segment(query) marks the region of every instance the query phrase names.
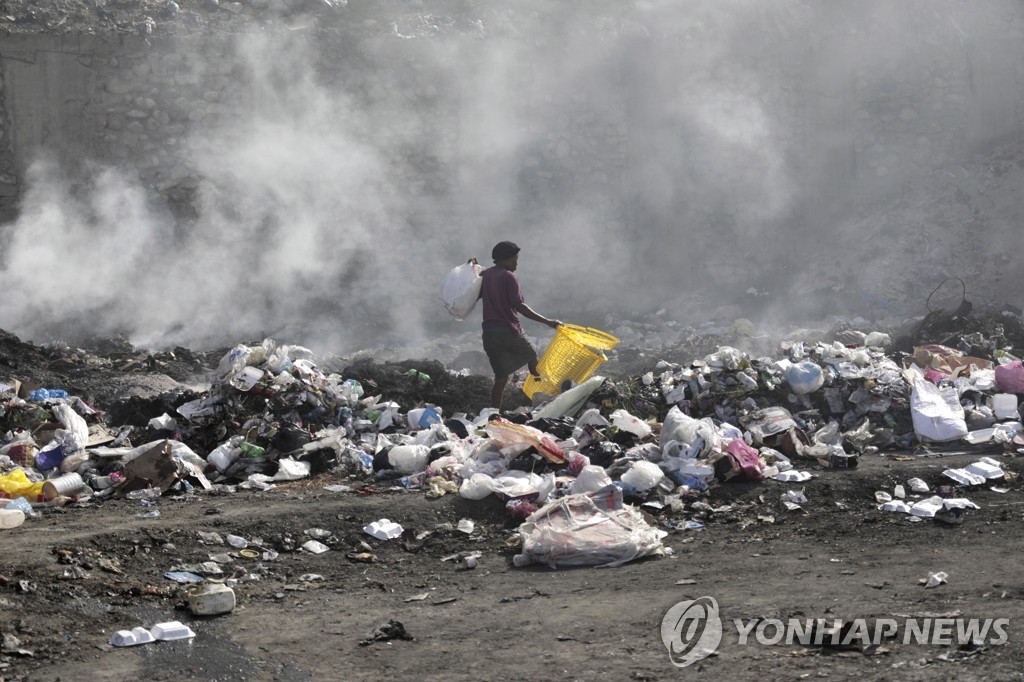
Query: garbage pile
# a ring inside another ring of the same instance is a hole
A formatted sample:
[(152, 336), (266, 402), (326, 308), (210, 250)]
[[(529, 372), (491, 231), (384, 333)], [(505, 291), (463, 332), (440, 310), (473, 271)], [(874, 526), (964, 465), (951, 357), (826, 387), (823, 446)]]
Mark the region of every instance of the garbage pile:
[[(4, 432), (0, 458), (0, 528), (17, 526), (37, 507), (115, 496), (152, 504), (165, 492), (189, 498), (205, 491), (270, 490), (277, 484), (329, 471), (358, 481), (351, 490), (382, 483), (439, 497), (453, 493), (474, 501), (496, 495), (517, 523), (523, 544), (515, 564), (615, 566), (638, 557), (664, 555), (666, 530), (699, 528), (708, 488), (738, 481), (806, 482), (811, 470), (855, 468), (861, 456), (954, 442), (963, 447), (994, 445), (1008, 450), (1024, 446), (1016, 396), (1024, 391), (1024, 366), (1005, 348), (994, 348), (990, 360), (942, 345), (919, 346), (912, 355), (886, 352), (891, 342), (885, 333), (841, 330), (831, 342), (782, 342), (776, 357), (755, 357), (726, 345), (687, 366), (661, 361), (645, 374), (618, 382), (595, 376), (543, 404), (500, 414), (490, 409), (449, 415), (437, 404), (402, 404), (351, 377), (321, 369), (308, 348), (274, 343), (234, 346), (221, 360), (209, 391), (183, 394), (174, 411), (151, 419), (145, 428), (105, 425), (103, 413), (58, 388), (27, 391), (18, 382), (0, 385), (0, 427)], [(807, 500), (796, 489), (783, 496), (786, 509), (797, 509)], [(409, 381), (430, 382), (431, 377), (413, 368)], [(148, 508), (139, 518), (159, 516), (158, 508)]]

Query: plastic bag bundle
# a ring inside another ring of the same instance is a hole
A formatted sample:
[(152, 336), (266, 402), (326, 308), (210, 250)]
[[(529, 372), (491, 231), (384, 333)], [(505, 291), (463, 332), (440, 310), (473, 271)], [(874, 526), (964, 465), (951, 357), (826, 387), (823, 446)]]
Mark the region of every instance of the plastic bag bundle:
[(482, 266), (470, 262), (456, 267), (450, 271), (443, 281), (441, 289), (441, 297), (449, 313), (457, 319), (463, 319), (471, 313), (475, 306), (480, 294), (482, 279), (480, 274), (483, 270)]
[(517, 567), (539, 562), (554, 568), (561, 566), (585, 566), (614, 567), (641, 557), (672, 553), (660, 542), (668, 533), (649, 526), (639, 511), (623, 503), (621, 490), (613, 485), (594, 492), (566, 496), (546, 505), (528, 517), (519, 530), (523, 543), (522, 552), (513, 558)]

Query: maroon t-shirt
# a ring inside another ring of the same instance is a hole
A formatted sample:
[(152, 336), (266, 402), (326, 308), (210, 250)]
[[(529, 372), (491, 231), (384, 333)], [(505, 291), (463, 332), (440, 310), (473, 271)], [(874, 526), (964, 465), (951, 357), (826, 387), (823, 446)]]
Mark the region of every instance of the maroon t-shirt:
[(482, 281), (480, 296), (483, 303), (483, 320), (482, 325), (483, 329), (498, 328), (505, 326), (510, 327), (521, 335), (523, 332), (515, 306), (525, 301), (517, 277), (512, 271), (500, 266), (494, 266), (483, 271), (481, 275)]

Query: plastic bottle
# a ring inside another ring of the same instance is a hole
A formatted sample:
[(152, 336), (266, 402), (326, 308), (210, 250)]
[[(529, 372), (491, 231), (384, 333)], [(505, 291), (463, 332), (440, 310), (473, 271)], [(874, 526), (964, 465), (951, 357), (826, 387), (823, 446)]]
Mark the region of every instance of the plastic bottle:
[(151, 487), (132, 490), (126, 494), (127, 499), (136, 500), (154, 500), (160, 497), (161, 493), (160, 488)]
[(32, 505), (24, 496), (8, 501), (6, 508), (8, 510), (20, 510), (27, 516), (31, 515), (33, 511)]
[(25, 520), (25, 513), (18, 509), (5, 508), (0, 510), (0, 530), (15, 528), (22, 525)]
[(219, 472), (224, 473), (238, 457), (240, 453), (238, 445), (240, 441), (240, 437), (234, 437), (220, 445), (211, 452), (206, 458), (208, 463), (213, 465)]

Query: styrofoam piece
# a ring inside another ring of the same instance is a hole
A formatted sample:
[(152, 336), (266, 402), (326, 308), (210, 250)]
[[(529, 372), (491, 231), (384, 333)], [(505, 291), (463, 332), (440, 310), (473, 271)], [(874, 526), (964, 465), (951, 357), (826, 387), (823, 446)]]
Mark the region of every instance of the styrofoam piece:
[(811, 479), (811, 474), (808, 472), (792, 470), (785, 471), (782, 471), (772, 477), (775, 480), (786, 482), (803, 482)]
[(965, 470), (973, 474), (984, 477), (986, 479), (1000, 478), (1005, 475), (999, 463), (991, 458), (985, 457), (978, 461), (967, 466)]
[(911, 513), (911, 509), (907, 504), (907, 503), (901, 500), (893, 500), (882, 504), (877, 508), (881, 511), (892, 512)]
[(939, 497), (935, 496), (920, 501), (914, 504), (910, 509), (910, 513), (915, 516), (926, 518), (931, 518), (935, 516), (936, 512), (943, 508), (943, 504), (944, 500)]
[(132, 646), (149, 643), (155, 641), (154, 635), (148, 630), (142, 627), (136, 627), (130, 630), (123, 630), (113, 633), (109, 641), (112, 646), (123, 647)]
[(384, 518), (369, 524), (363, 528), (364, 532), (380, 540), (388, 540), (402, 535), (403, 529), (401, 525), (390, 521), (389, 519)]
[(168, 621), (170, 622), (159, 623), (150, 628), (150, 632), (155, 639), (162, 641), (169, 641), (192, 638), (196, 635), (190, 628), (179, 621)]
[(965, 498), (952, 498), (943, 500), (943, 507), (946, 508), (961, 508), (959, 509), (968, 508), (979, 509), (980, 507), (976, 504)]
[(942, 471), (944, 475), (962, 485), (981, 485), (986, 481), (985, 477), (968, 471), (965, 469), (949, 469)]

